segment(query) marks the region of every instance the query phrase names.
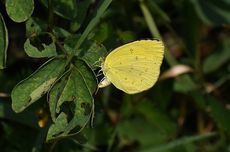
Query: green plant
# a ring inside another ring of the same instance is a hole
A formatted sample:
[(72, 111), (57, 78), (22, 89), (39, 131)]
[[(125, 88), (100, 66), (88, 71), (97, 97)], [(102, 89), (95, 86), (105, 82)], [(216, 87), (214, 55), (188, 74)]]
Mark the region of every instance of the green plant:
[[(41, 0), (37, 1), (31, 0), (6, 0), (0, 2), (0, 69), (7, 68), (0, 71), (0, 130), (4, 133), (0, 138), (0, 144), (4, 151), (42, 151), (140, 151), (146, 152), (167, 151), (229, 151), (229, 133), (230, 127), (229, 96), (228, 94), (230, 65), (229, 40), (230, 32), (229, 28), (230, 16), (229, 8), (230, 4), (227, 0), (181, 0), (177, 1), (157, 0), (116, 1), (108, 0), (95, 1), (89, 0)], [(122, 93), (111, 86), (100, 91), (95, 95), (98, 81), (96, 75), (98, 68), (96, 64), (100, 57), (106, 56), (107, 52), (122, 44), (139, 39), (152, 37), (162, 39), (166, 45), (165, 58), (161, 73), (168, 71), (167, 79), (161, 80), (149, 91), (131, 96)], [(174, 75), (170, 70), (182, 64), (190, 70)]]

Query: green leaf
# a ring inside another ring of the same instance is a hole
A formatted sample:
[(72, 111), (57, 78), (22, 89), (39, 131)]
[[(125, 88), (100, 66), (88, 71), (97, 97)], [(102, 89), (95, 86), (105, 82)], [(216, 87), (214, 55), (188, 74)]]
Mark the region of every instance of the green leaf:
[(38, 18), (32, 17), (30, 18), (26, 21), (26, 36), (29, 37), (38, 35), (46, 30), (47, 24), (43, 21)]
[(147, 1), (148, 5), (149, 6), (151, 11), (156, 14), (165, 22), (171, 22), (170, 18), (169, 17), (164, 10), (161, 9), (155, 1), (149, 0)]
[(198, 92), (191, 92), (190, 94), (194, 99), (194, 100), (199, 107), (203, 109), (209, 109), (208, 113), (213, 119), (216, 123), (219, 128), (227, 132), (230, 132), (230, 117), (225, 117), (229, 115), (230, 115), (230, 110), (228, 110), (222, 105), (220, 101), (213, 97), (209, 95), (207, 96), (205, 96)]
[(22, 111), (31, 104), (36, 101), (42, 96), (50, 89), (51, 85), (53, 85), (57, 79), (64, 70), (66, 63), (65, 59), (63, 58), (55, 58), (48, 61), (44, 64), (37, 70), (34, 73), (24, 80), (20, 82), (16, 85), (12, 91), (11, 95), (12, 99), (12, 107), (15, 112), (20, 112)]
[(53, 139), (53, 136), (57, 136), (62, 133), (65, 128), (67, 125), (68, 124), (67, 119), (67, 115), (65, 113), (61, 113), (57, 118), (54, 123), (54, 124), (50, 126), (49, 131), (48, 131), (46, 140), (48, 141)]
[(194, 81), (193, 81), (189, 75), (183, 75), (179, 77), (176, 79), (176, 81), (174, 85), (174, 90), (178, 92), (184, 93), (188, 93), (188, 92), (196, 89), (197, 87), (197, 86)]
[(78, 56), (83, 59), (83, 60), (87, 62), (87, 64), (91, 66), (92, 68), (96, 68), (99, 66), (95, 63), (97, 63), (101, 57), (105, 57), (106, 53), (107, 55), (107, 51), (106, 49), (103, 45), (98, 43), (95, 41), (85, 41), (80, 49), (79, 54)]
[(74, 19), (72, 23), (71, 21), (71, 31), (74, 32), (75, 32), (81, 27), (82, 23), (84, 20), (87, 14), (88, 9), (90, 5), (92, 2), (92, 0), (86, 0), (82, 1), (78, 1), (77, 10), (77, 15)]
[(34, 0), (6, 0), (6, 10), (9, 16), (13, 21), (18, 22), (23, 22), (27, 20), (32, 14), (34, 9)]
[(180, 139), (172, 141), (166, 144), (158, 145), (160, 146), (155, 146), (151, 148), (140, 150), (140, 152), (165, 152), (167, 150), (172, 150), (178, 146), (184, 145), (190, 143), (203, 140), (206, 139), (216, 136), (216, 133), (206, 133), (208, 134), (200, 135), (196, 135), (188, 137), (184, 137)]
[[(44, 21), (39, 18), (33, 17), (29, 18), (26, 22), (26, 35), (27, 37), (31, 37), (39, 35), (42, 33), (46, 32), (47, 30), (48, 25), (47, 22)], [(70, 33), (64, 29), (56, 26), (54, 26), (53, 31), (54, 35), (58, 37), (59, 38), (65, 38), (71, 35), (70, 34)]]
[(76, 51), (74, 51), (75, 42), (79, 39), (79, 37), (78, 35), (74, 35), (66, 39), (64, 46), (68, 53), (71, 54), (75, 52), (76, 53), (75, 55), (84, 60), (89, 65), (93, 68), (99, 67), (95, 64), (95, 63), (99, 61), (99, 59), (107, 54), (107, 52), (106, 48), (102, 45), (98, 43), (95, 41), (88, 40), (83, 43), (81, 48)]
[(50, 34), (44, 33), (46, 34), (41, 34), (38, 36), (31, 37), (27, 39), (24, 45), (25, 52), (26, 52), (28, 56), (33, 57), (39, 58), (46, 57), (50, 57), (57, 56), (55, 42), (54, 37)]
[(152, 14), (151, 14), (149, 9), (144, 1), (140, 1), (140, 7), (141, 9), (146, 22), (153, 37), (156, 38), (160, 39), (161, 37), (161, 36), (158, 30), (157, 26), (153, 17)]
[(52, 88), (49, 93), (49, 106), (52, 120), (55, 121), (56, 119), (56, 114), (59, 113), (60, 113), (60, 108), (61, 104), (67, 101), (72, 101), (73, 99), (73, 97), (69, 100), (70, 97), (67, 96), (71, 95), (69, 88), (65, 88), (70, 86), (67, 86), (68, 79), (70, 72), (66, 72), (55, 84)]
[(172, 137), (175, 132), (176, 132), (176, 128), (177, 128), (175, 123), (171, 120), (169, 118), (163, 111), (160, 111), (158, 107), (154, 106), (151, 102), (147, 100), (148, 101), (143, 101), (138, 103), (135, 107), (135, 111), (144, 116), (146, 120), (156, 126), (156, 129), (157, 127), (159, 131), (163, 133), (169, 137)]
[[(93, 111), (94, 103), (92, 95), (94, 92), (96, 88), (97, 81), (94, 74), (91, 70), (85, 63), (84, 61), (80, 60), (75, 60), (74, 64), (72, 66), (71, 70), (64, 75), (59, 82), (54, 85), (49, 94), (49, 99), (51, 115), (55, 125), (56, 122), (58, 118), (56, 120), (56, 115), (62, 111), (63, 111), (62, 107), (64, 103), (71, 105), (72, 109), (72, 113), (73, 117), (67, 116), (70, 120), (68, 124), (62, 131), (64, 133), (57, 135), (60, 136), (67, 136), (70, 132), (72, 129), (76, 128), (74, 131), (78, 133), (79, 132), (81, 131), (90, 119), (90, 117)], [(54, 136), (49, 136), (48, 140), (55, 138), (55, 134)]]
[(124, 144), (126, 145), (130, 143), (137, 142), (139, 143), (140, 147), (144, 147), (152, 145), (157, 145), (161, 143), (161, 144), (165, 142), (174, 136), (175, 136), (176, 130), (176, 124), (171, 120), (169, 118), (165, 113), (159, 110), (157, 106), (154, 106), (151, 102), (151, 100), (137, 100), (137, 102), (130, 102), (138, 98), (138, 95), (137, 95), (130, 97), (131, 96), (126, 96), (124, 103), (120, 112), (120, 117), (121, 119), (118, 125), (118, 132), (121, 143), (119, 144)]
[(1, 14), (0, 15), (0, 69), (3, 69), (5, 67), (6, 61), (7, 52), (8, 44), (8, 34), (6, 26), (3, 18)]
[[(71, 20), (75, 18), (77, 14), (77, 4), (76, 0), (53, 0), (52, 3), (53, 1), (54, 12), (58, 15), (66, 19), (67, 19)], [(47, 7), (48, 7), (48, 3), (47, 2), (49, 1), (45, 0), (41, 0), (43, 4)]]
[(93, 31), (91, 35), (92, 35), (92, 39), (96, 40), (96, 41), (101, 43), (107, 40), (108, 41), (110, 40), (108, 39), (113, 39), (113, 37), (111, 37), (112, 34), (114, 30), (113, 29), (111, 24), (107, 23), (101, 23), (98, 28), (95, 29), (95, 31)]
[(229, 8), (230, 6), (230, 2), (226, 0), (207, 0), (209, 1), (203, 0), (190, 0), (194, 6), (195, 10), (198, 15), (205, 23), (209, 24), (220, 25), (230, 23), (230, 18), (229, 14), (230, 12)]
[(218, 127), (227, 132), (230, 132), (230, 117), (228, 117), (230, 114), (230, 110), (228, 110), (223, 106), (225, 105), (223, 105), (216, 99), (210, 96), (208, 96), (207, 100), (208, 100), (210, 108), (210, 112), (211, 118), (212, 116), (215, 122), (216, 122)]
[(75, 48), (75, 50), (79, 49), (79, 48), (85, 40), (90, 32), (92, 31), (100, 20), (100, 19), (106, 10), (108, 6), (109, 6), (112, 1), (113, 0), (101, 0), (100, 3), (101, 1), (100, 5), (94, 14), (95, 14), (94, 18), (91, 19), (91, 20), (84, 31), (79, 39), (76, 44), (74, 48)]
[(145, 120), (146, 119), (135, 117), (137, 118), (135, 118), (120, 122), (117, 129), (119, 138), (122, 145), (123, 144), (127, 144), (135, 142), (138, 142), (140, 145), (145, 147), (151, 145), (156, 145), (164, 142), (168, 140), (167, 134), (166, 134), (155, 125), (152, 124)]
[(203, 69), (204, 73), (208, 73), (213, 72), (216, 70), (217, 70), (226, 63), (230, 60), (230, 52), (229, 54), (230, 46), (230, 39), (226, 39), (215, 51), (215, 52), (210, 55), (204, 60)]

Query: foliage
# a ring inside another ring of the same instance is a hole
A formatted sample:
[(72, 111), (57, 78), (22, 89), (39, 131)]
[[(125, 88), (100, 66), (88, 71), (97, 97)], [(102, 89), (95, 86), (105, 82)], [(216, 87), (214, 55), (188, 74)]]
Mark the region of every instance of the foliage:
[[(102, 0), (98, 1), (88, 0), (40, 0), (36, 1), (32, 0), (6, 0), (0, 2), (0, 81), (0, 129), (2, 133), (0, 137), (0, 143), (1, 151), (31, 151), (35, 152), (44, 151), (109, 151), (114, 152), (129, 151), (152, 152), (176, 152), (181, 151), (185, 152), (198, 151), (208, 152), (221, 151), (230, 151), (229, 135), (230, 129), (229, 89), (230, 77), (230, 2), (226, 0), (180, 0), (176, 1), (160, 0), (146, 0), (122, 1)], [(163, 40), (166, 47), (164, 60), (161, 71), (162, 75), (156, 85), (148, 91), (134, 95), (127, 95), (111, 86), (97, 91), (97, 85), (102, 77), (96, 75), (100, 69), (97, 64), (100, 59), (105, 57), (111, 50), (125, 43), (145, 38), (158, 38)], [(178, 65), (183, 65), (184, 69), (180, 69)]]

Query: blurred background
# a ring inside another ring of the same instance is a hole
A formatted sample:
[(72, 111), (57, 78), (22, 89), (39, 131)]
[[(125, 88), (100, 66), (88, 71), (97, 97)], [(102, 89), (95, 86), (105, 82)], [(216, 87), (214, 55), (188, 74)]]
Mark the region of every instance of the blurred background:
[[(37, 69), (47, 59), (37, 59), (28, 57), (23, 48), (26, 37), (27, 28), (25, 23), (15, 23), (8, 16), (4, 5), (5, 1), (1, 0), (0, 11), (5, 21), (9, 34), (9, 42), (7, 64), (7, 68), (0, 71), (0, 152), (23, 152), (36, 151), (59, 152), (63, 151), (70, 152), (80, 151), (85, 152), (97, 151), (126, 152), (136, 151), (143, 152), (230, 152), (230, 96), (229, 92), (230, 88), (230, 0), (179, 0), (175, 1), (169, 0), (117, 0), (112, 2), (96, 27), (91, 33), (90, 37), (102, 44), (110, 51), (123, 44), (137, 40), (158, 38), (163, 40), (166, 47), (164, 60), (161, 69), (161, 74), (159, 80), (155, 86), (149, 90), (135, 95), (128, 95), (111, 86), (100, 90), (95, 96), (95, 113), (93, 129), (89, 125), (78, 135), (61, 139), (48, 143), (44, 142), (46, 123), (50, 118), (46, 97), (44, 97), (21, 113), (17, 114), (12, 111), (10, 95), (13, 88), (19, 81), (24, 79)], [(97, 1), (75, 0), (77, 9), (85, 5), (81, 24), (73, 19), (69, 19), (66, 2), (60, 0), (64, 5), (55, 0), (61, 14), (56, 13), (54, 17), (54, 24), (70, 33), (82, 33), (97, 7)], [(32, 16), (47, 21), (47, 8), (43, 0), (35, 1), (35, 8)]]

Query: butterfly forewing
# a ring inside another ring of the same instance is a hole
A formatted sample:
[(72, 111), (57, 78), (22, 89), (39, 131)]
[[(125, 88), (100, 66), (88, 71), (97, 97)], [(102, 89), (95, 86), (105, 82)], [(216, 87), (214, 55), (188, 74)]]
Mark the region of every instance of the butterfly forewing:
[(148, 89), (154, 85), (158, 78), (160, 70), (160, 66), (162, 62), (163, 54), (163, 46), (162, 42), (158, 41), (148, 40), (143, 40), (141, 41), (137, 41), (127, 44), (116, 49), (109, 54), (106, 58), (104, 65), (104, 72), (106, 76), (117, 88), (122, 90), (127, 93), (131, 94), (140, 92)]

